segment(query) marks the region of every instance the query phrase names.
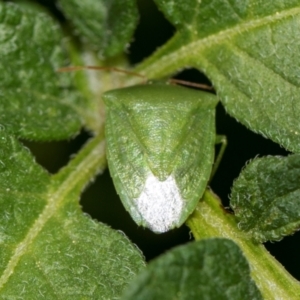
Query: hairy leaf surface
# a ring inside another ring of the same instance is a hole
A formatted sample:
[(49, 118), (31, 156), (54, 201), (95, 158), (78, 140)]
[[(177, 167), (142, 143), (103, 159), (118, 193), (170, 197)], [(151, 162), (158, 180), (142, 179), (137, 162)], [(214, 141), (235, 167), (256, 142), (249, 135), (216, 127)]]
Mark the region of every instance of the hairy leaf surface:
[[(3, 299), (49, 299), (117, 299), (122, 292), (127, 283), (144, 265), (141, 254), (137, 248), (122, 234), (113, 230), (107, 226), (92, 220), (89, 216), (83, 215), (78, 203), (80, 179), (76, 170), (71, 173), (61, 172), (58, 177), (51, 177), (39, 166), (35, 163), (31, 154), (22, 147), (15, 139), (8, 135), (4, 131), (0, 131), (0, 258), (0, 294)], [(97, 154), (104, 146), (100, 144), (98, 150)], [(78, 170), (80, 177), (82, 172)]]
[(257, 242), (264, 242), (268, 240), (279, 240), (286, 235), (291, 234), (300, 228), (300, 189), (299, 185), (300, 179), (300, 156), (295, 154), (287, 157), (267, 157), (256, 159), (249, 163), (241, 173), (238, 179), (234, 182), (231, 199), (231, 205), (239, 221), (239, 227), (249, 233)]
[(150, 76), (163, 76), (187, 65), (195, 67), (204, 72), (212, 81), (220, 99), (229, 113), (250, 129), (263, 135), (282, 145), (287, 149), (296, 152), (300, 151), (300, 135), (299, 74), (300, 62), (299, 58), (300, 46), (299, 38), (300, 6), (299, 0), (275, 1), (261, 1), (257, 0), (243, 1), (208, 0), (200, 1), (193, 0), (186, 1), (155, 0), (157, 4), (171, 22), (177, 27), (178, 31), (174, 38), (157, 52), (147, 61), (140, 66), (139, 70), (143, 71)]
[(61, 45), (62, 37), (60, 28), (51, 18), (44, 13), (39, 13), (37, 9), (31, 10), (9, 3), (0, 3), (0, 28), (1, 32), (0, 41), (0, 113), (1, 117), (0, 124), (13, 133), (22, 138), (38, 140), (63, 139), (74, 135), (80, 130), (81, 121), (75, 108), (81, 104), (80, 100), (72, 90), (67, 76), (57, 75), (56, 70), (65, 64), (65, 58)]
[(237, 299), (244, 299), (246, 300), (263, 299), (260, 293), (250, 276), (249, 266), (240, 249), (236, 244), (229, 240), (225, 239), (207, 239), (175, 248), (149, 264), (148, 268), (140, 273), (136, 280), (133, 281), (122, 298), (122, 300), (143, 300), (158, 299), (162, 300), (175, 299), (187, 300), (198, 299), (228, 299), (232, 300)]
[(125, 50), (126, 45), (130, 42), (138, 20), (138, 14), (135, 0), (112, 0), (108, 1), (100, 0), (96, 1), (92, 0), (85, 1), (77, 0), (59, 0), (60, 7), (73, 24), (77, 35), (81, 35), (81, 39), (91, 45), (97, 50), (100, 50), (104, 56), (113, 56), (119, 54)]

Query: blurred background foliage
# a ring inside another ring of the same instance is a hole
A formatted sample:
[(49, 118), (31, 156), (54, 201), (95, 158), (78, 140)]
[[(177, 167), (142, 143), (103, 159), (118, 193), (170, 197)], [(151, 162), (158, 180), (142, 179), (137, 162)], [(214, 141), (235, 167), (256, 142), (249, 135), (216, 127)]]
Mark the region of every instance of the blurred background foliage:
[[(167, 233), (159, 235), (153, 233), (146, 229), (138, 227), (132, 220), (123, 207), (114, 189), (108, 170), (104, 174), (100, 175), (84, 192), (81, 198), (81, 204), (84, 212), (96, 219), (109, 225), (113, 228), (124, 232), (142, 251), (148, 261), (176, 245), (183, 244), (193, 238), (185, 226)], [(228, 115), (220, 104), (217, 108), (217, 133), (226, 135), (228, 140), (228, 146), (219, 168), (211, 183), (211, 188), (222, 200), (225, 207), (229, 205), (229, 196), (232, 183), (248, 160), (256, 156), (273, 155), (288, 155), (286, 151), (278, 145), (248, 130)], [(140, 21), (127, 54), (132, 65), (137, 64), (154, 52), (156, 48), (163, 44), (173, 35), (175, 30), (158, 10), (152, 0), (138, 0), (140, 15)], [(88, 133), (84, 131), (74, 139), (69, 141), (45, 143), (24, 142), (31, 150), (39, 163), (45, 167), (50, 173), (54, 173), (67, 163), (70, 158), (75, 154), (89, 137)], [(266, 247), (286, 268), (293, 276), (300, 280), (300, 271), (297, 261), (300, 244), (300, 232), (288, 237), (277, 243), (266, 243)], [(191, 69), (180, 73), (175, 77), (189, 81), (209, 84), (209, 80), (197, 70)], [(55, 1), (49, 0), (34, 1), (42, 5), (61, 22), (65, 22), (64, 17), (55, 5)]]

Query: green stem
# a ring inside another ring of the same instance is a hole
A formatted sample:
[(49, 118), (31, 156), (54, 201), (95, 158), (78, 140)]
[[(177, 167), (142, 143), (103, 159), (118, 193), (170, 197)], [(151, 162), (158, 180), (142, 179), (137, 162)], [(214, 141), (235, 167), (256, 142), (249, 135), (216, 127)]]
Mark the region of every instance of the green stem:
[(101, 133), (91, 139), (87, 143), (74, 158), (70, 161), (68, 165), (62, 169), (55, 175), (52, 178), (53, 186), (54, 190), (59, 191), (65, 195), (72, 191), (72, 192), (77, 191), (79, 194), (85, 187), (97, 174), (101, 173), (106, 169), (106, 165), (105, 145), (103, 127)]
[(263, 245), (254, 243), (246, 234), (239, 230), (234, 216), (225, 211), (216, 195), (210, 191), (206, 191), (203, 200), (199, 204), (195, 211), (188, 220), (187, 224), (190, 228), (196, 240), (211, 237), (221, 237), (230, 239), (234, 241), (240, 246), (250, 265), (252, 277), (261, 291), (265, 299), (300, 299), (300, 285), (298, 281), (290, 275), (278, 261), (272, 256), (268, 252)]
[[(170, 74), (173, 74), (184, 68), (190, 65), (190, 57), (187, 51), (186, 55), (178, 54), (179, 49), (181, 49), (185, 43), (184, 39), (180, 33), (176, 33), (170, 40), (161, 47), (154, 53), (135, 68), (135, 72), (145, 75), (147, 79), (155, 79), (165, 77), (170, 77)], [(133, 78), (131, 83), (135, 83)]]

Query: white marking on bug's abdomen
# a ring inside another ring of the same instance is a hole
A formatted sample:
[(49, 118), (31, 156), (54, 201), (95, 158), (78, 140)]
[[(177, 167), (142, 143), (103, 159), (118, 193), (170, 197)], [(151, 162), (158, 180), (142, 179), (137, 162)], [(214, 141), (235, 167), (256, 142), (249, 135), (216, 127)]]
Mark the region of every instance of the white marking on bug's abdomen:
[(153, 174), (149, 174), (146, 180), (144, 188), (142, 192), (139, 197), (135, 200), (136, 206), (143, 219), (147, 225), (152, 231), (161, 233), (170, 230), (179, 219), (183, 209), (184, 201), (181, 196), (175, 180), (172, 175), (168, 177), (165, 181), (159, 181)]

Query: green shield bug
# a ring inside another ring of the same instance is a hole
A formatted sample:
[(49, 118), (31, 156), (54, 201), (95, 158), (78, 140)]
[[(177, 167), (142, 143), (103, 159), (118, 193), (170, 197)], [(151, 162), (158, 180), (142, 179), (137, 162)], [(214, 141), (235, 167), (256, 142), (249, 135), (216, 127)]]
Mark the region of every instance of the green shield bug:
[[(203, 194), (208, 183), (219, 163), (226, 146), (226, 138), (222, 136), (216, 136), (215, 127), (215, 108), (218, 102), (217, 97), (209, 93), (163, 82), (152, 82), (145, 84), (108, 91), (102, 95), (106, 108), (106, 116), (105, 133), (107, 145), (107, 157), (110, 173), (117, 191), (125, 207), (137, 224), (148, 228), (157, 233), (161, 233), (182, 225), (193, 211)], [(142, 77), (142, 75), (116, 68), (87, 66), (83, 67), (64, 67), (58, 71), (70, 71), (86, 69), (101, 70), (112, 70)], [(218, 155), (214, 165), (214, 143), (223, 143)]]
[(210, 177), (214, 160), (214, 145), (216, 141), (215, 126), (215, 108), (218, 101), (216, 96), (209, 93), (160, 82), (156, 82), (109, 91), (103, 94), (103, 99), (106, 106), (106, 126), (105, 130), (107, 145), (107, 156), (109, 169), (116, 189), (125, 207), (137, 224), (147, 227), (153, 231), (159, 233), (181, 226), (193, 211), (204, 192)]

